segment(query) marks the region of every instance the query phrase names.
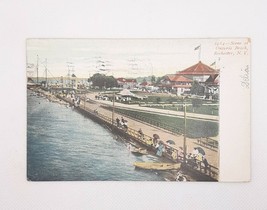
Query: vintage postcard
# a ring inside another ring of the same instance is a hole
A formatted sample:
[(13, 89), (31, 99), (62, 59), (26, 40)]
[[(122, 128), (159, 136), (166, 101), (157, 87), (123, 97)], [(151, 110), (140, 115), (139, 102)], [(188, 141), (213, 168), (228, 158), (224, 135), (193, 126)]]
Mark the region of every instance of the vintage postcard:
[(217, 38), (215, 39), (28, 39), (26, 44), (27, 56), (27, 178), (30, 181), (176, 181), (249, 181), (250, 177), (250, 97), (250, 38)]

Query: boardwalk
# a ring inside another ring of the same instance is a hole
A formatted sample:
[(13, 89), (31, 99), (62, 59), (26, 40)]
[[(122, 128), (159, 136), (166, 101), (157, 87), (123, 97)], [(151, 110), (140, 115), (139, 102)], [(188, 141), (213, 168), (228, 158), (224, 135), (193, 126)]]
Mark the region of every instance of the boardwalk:
[[(128, 122), (128, 127), (129, 127), (135, 130), (139, 130), (141, 128), (145, 134), (152, 137), (155, 133), (159, 135), (161, 140), (165, 142), (168, 140), (173, 140), (175, 143), (174, 147), (178, 149), (179, 147), (183, 147), (183, 143), (184, 137), (183, 135), (176, 135), (169, 132), (161, 128), (156, 127), (136, 120), (127, 118), (127, 116), (124, 116), (125, 120), (126, 118)], [(96, 100), (92, 100), (96, 103), (89, 103), (87, 102), (84, 104), (83, 100), (80, 105), (82, 107), (93, 109), (97, 109), (98, 112), (110, 118), (112, 117), (112, 111), (106, 109), (102, 107), (103, 101)], [(218, 152), (214, 150), (205, 147), (206, 157), (209, 163), (213, 166), (218, 167)], [(194, 139), (187, 138), (187, 152), (189, 153), (193, 151), (194, 147), (198, 146), (197, 141)], [(120, 119), (122, 115), (120, 114), (115, 113), (114, 115), (114, 119), (118, 118)], [(106, 101), (103, 103), (111, 105), (111, 103)], [(118, 106), (118, 104), (115, 105)]]

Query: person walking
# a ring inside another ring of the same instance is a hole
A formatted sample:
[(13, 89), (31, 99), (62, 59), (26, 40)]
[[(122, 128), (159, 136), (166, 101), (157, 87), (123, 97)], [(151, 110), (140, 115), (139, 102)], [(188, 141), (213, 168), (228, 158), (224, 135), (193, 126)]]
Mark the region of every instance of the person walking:
[(116, 119), (117, 127), (121, 126), (120, 125), (120, 121), (118, 117)]

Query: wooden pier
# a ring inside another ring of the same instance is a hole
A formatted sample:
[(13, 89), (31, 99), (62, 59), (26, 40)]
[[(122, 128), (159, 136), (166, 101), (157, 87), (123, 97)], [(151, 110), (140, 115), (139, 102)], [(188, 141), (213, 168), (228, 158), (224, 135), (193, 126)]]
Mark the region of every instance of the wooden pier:
[[(129, 127), (126, 129), (117, 126), (115, 120), (105, 115), (98, 112), (94, 109), (89, 108), (83, 100), (82, 100), (80, 105), (75, 107), (76, 110), (85, 116), (89, 118), (103, 126), (107, 127), (110, 131), (116, 135), (120, 136), (122, 138), (127, 142), (135, 142), (141, 146), (146, 148), (149, 151), (154, 154), (156, 153), (156, 149), (152, 142), (153, 137), (149, 136), (145, 134), (140, 135), (139, 131)], [(180, 153), (177, 148), (163, 143), (165, 147), (165, 150), (162, 155), (168, 161), (174, 162), (181, 163), (181, 169), (187, 172), (191, 176), (198, 181), (218, 181), (219, 173), (219, 169), (211, 165), (205, 167), (201, 161), (197, 161), (192, 164), (191, 160), (187, 159), (184, 161), (184, 155), (179, 155)], [(68, 98), (57, 95), (58, 98), (67, 102), (74, 106), (74, 103)], [(91, 103), (95, 103), (92, 100)]]

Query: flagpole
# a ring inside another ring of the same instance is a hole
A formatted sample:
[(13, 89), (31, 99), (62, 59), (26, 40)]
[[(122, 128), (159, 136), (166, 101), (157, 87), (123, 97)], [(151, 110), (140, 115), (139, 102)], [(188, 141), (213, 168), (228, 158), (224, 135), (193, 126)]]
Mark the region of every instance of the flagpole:
[(201, 44), (195, 48), (194, 49), (194, 50), (198, 50), (199, 51), (198, 54), (198, 59), (200, 63), (201, 57)]
[(201, 61), (201, 46), (200, 44), (199, 53), (199, 61)]

